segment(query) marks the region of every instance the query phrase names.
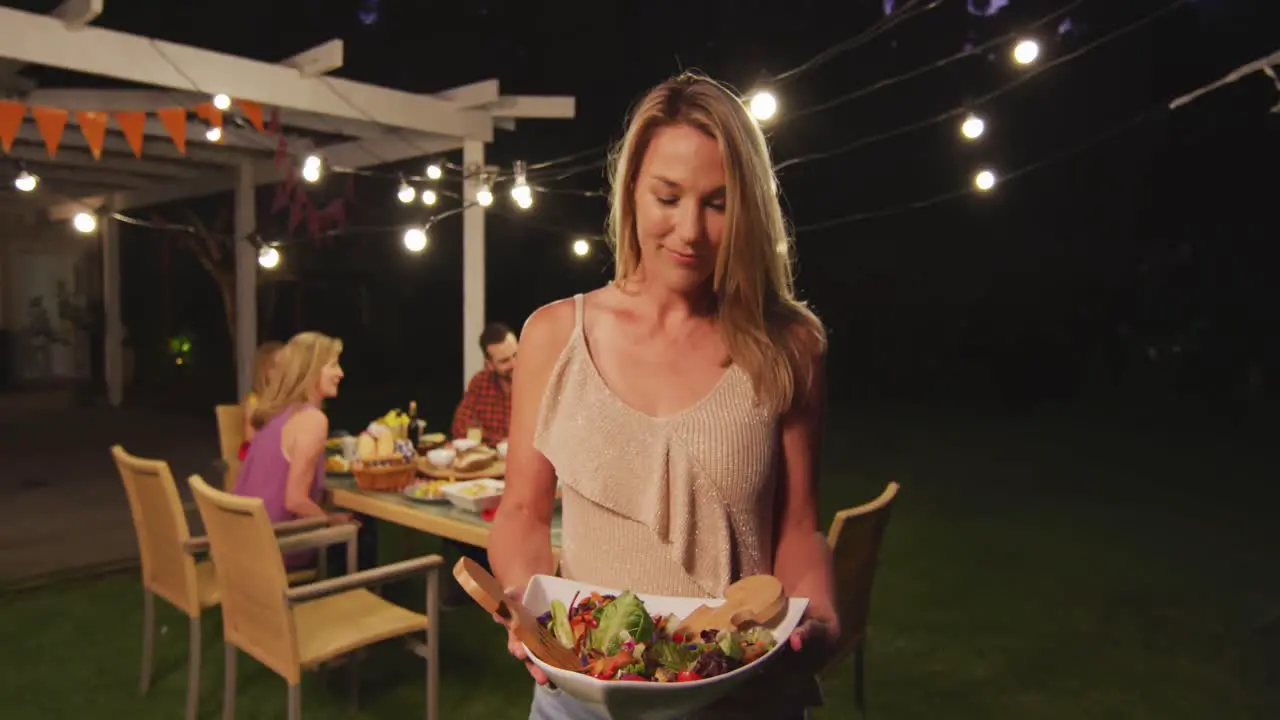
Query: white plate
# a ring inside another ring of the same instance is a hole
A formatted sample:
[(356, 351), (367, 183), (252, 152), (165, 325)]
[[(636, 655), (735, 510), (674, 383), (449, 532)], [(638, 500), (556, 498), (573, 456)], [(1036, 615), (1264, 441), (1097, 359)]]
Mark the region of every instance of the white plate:
[(416, 481), (402, 489), (401, 493), (408, 499), (415, 502), (424, 503), (446, 503), (450, 502), (449, 498), (444, 495), (442, 491), (435, 497), (427, 497), (415, 496), (410, 492), (413, 487), (418, 484), (426, 484), (421, 481)]
[[(615, 720), (673, 720), (697, 711), (726, 696), (745, 681), (760, 672), (786, 643), (786, 639), (799, 623), (808, 603), (806, 598), (790, 598), (785, 616), (772, 630), (777, 644), (769, 653), (752, 663), (726, 674), (702, 680), (678, 683), (600, 680), (581, 673), (553, 668), (529, 653), (532, 660), (560, 690)], [(536, 615), (549, 611), (552, 600), (558, 599), (568, 605), (577, 593), (587, 594), (592, 591), (616, 595), (621, 594), (622, 589), (606, 588), (543, 575), (534, 575), (526, 589), (522, 602)], [(683, 618), (701, 605), (715, 603), (704, 598), (686, 598), (638, 594), (651, 615), (674, 614)]]
[[(494, 508), (500, 503), (505, 487), (504, 481), (488, 478), (473, 480), (449, 483), (441, 488), (441, 492), (456, 506), (462, 509), (477, 513)], [(477, 496), (466, 495), (461, 491), (473, 487), (479, 487), (485, 490), (484, 494)]]

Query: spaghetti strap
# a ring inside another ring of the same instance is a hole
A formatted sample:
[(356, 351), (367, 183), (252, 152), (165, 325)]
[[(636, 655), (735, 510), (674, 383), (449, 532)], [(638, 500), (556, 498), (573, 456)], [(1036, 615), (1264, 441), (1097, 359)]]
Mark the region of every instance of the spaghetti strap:
[(579, 293), (573, 296), (575, 311), (575, 326), (574, 331), (578, 334), (582, 334), (584, 330), (584, 298), (583, 294)]

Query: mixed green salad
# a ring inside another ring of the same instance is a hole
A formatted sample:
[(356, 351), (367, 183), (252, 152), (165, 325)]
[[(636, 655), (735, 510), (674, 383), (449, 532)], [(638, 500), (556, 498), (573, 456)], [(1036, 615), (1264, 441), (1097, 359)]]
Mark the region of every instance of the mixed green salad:
[(687, 634), (673, 631), (681, 619), (675, 616), (652, 616), (634, 593), (628, 591), (616, 596), (593, 592), (586, 596), (576, 595), (568, 605), (558, 600), (552, 602), (551, 610), (538, 618), (539, 623), (559, 642), (578, 653), (583, 673), (599, 679), (660, 682), (685, 682), (718, 676), (751, 663), (768, 653), (777, 644), (767, 628), (756, 627), (734, 632), (709, 630)]

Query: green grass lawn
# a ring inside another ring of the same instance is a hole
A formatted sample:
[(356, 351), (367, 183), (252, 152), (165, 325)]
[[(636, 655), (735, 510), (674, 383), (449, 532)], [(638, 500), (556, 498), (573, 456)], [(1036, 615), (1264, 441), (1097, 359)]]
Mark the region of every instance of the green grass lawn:
[[(868, 671), (869, 703), (875, 718), (1210, 720), (1280, 717), (1275, 690), (1280, 684), (1280, 585), (1273, 556), (1280, 534), (1271, 518), (1279, 493), (1269, 482), (1270, 453), (1227, 433), (1205, 434), (1189, 428), (1160, 432), (1141, 425), (1073, 419), (975, 420), (916, 413), (880, 413), (833, 428), (824, 460), (824, 520), (837, 509), (873, 498), (889, 479), (904, 484), (888, 535), (874, 597)], [(146, 698), (136, 694), (141, 608), (136, 572), (0, 596), (0, 716), (7, 718), (179, 718), (185, 690), (186, 619), (160, 603), (155, 686)], [(465, 609), (442, 615), (442, 718), (525, 718), (531, 689), (523, 670), (505, 656), (501, 630), (478, 610)], [(360, 718), (420, 717), (423, 706), (422, 661), (390, 642), (375, 649), (363, 665)], [(282, 680), (242, 655), (238, 718), (283, 718), (285, 695)], [(345, 672), (311, 675), (304, 680), (304, 716), (312, 719), (350, 717)], [(218, 718), (222, 680), (220, 630), (216, 611), (206, 614), (202, 717)], [(853, 717), (848, 666), (827, 677), (828, 705), (818, 718)], [(389, 596), (407, 604), (421, 604), (419, 586), (394, 585)], [(406, 537), (413, 553), (434, 550), (432, 538)], [(397, 528), (383, 528), (384, 549), (397, 548)]]

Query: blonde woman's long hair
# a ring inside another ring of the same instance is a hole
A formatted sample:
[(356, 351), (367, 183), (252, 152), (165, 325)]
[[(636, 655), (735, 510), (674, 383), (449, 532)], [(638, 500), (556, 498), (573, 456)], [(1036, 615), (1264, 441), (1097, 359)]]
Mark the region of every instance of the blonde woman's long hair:
[(625, 134), (610, 156), (611, 206), (607, 232), (615, 253), (615, 283), (620, 285), (636, 274), (642, 261), (636, 226), (636, 181), (646, 151), (657, 129), (680, 124), (695, 128), (716, 141), (723, 156), (727, 197), (724, 234), (712, 281), (720, 330), (731, 360), (749, 374), (759, 402), (774, 412), (786, 412), (810, 382), (812, 349), (825, 349), (826, 333), (821, 321), (794, 293), (791, 241), (776, 193), (776, 182), (765, 137), (739, 98), (725, 86), (703, 75), (684, 73), (651, 89), (633, 110)]
[(268, 380), (276, 359), (276, 355), (285, 345), (278, 341), (268, 341), (259, 346), (256, 351), (253, 364), (253, 373), (252, 392), (260, 399), (266, 390)]
[(325, 365), (342, 353), (343, 345), (341, 341), (317, 332), (302, 332), (292, 337), (279, 354), (277, 367), (271, 382), (267, 386), (252, 417), (252, 425), (259, 430), (278, 415), (293, 406), (311, 401)]

